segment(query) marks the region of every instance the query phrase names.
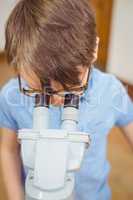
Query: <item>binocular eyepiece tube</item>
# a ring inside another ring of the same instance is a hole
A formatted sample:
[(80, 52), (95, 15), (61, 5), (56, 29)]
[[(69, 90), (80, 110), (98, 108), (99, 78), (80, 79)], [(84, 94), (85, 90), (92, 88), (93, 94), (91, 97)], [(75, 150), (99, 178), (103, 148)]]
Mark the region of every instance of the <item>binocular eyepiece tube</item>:
[(69, 131), (72, 130), (70, 131), (75, 131), (77, 130), (78, 118), (79, 102), (79, 96), (72, 94), (68, 94), (65, 96), (64, 105), (64, 109), (63, 111), (61, 121), (62, 119), (61, 128)]
[[(70, 93), (65, 95), (64, 104), (64, 109), (61, 120), (62, 120), (61, 129), (72, 130), (76, 130), (77, 128), (78, 118), (79, 100), (79, 96)], [(50, 118), (49, 113), (50, 101), (50, 97), (49, 95), (41, 94), (37, 94), (35, 98), (35, 105), (33, 121), (33, 128), (36, 129), (46, 129), (50, 128)]]
[(72, 107), (78, 109), (79, 107), (79, 96), (74, 94), (70, 94), (72, 93), (68, 94), (65, 95), (64, 108), (68, 107)]
[[(64, 104), (64, 108), (69, 107), (73, 107), (78, 109), (79, 107), (79, 96), (74, 94), (73, 94), (69, 93), (71, 94), (66, 94), (65, 97)], [(50, 97), (49, 95), (41, 94), (37, 94), (35, 97), (35, 107), (48, 107), (49, 109), (50, 103)]]

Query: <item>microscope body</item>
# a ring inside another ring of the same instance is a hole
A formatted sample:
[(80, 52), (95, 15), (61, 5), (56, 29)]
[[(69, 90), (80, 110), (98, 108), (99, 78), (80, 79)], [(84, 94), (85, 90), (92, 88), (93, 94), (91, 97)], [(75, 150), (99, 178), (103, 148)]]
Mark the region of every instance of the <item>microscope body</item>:
[(74, 172), (79, 170), (84, 157), (85, 149), (88, 148), (90, 141), (89, 137), (87, 133), (80, 132), (77, 130), (78, 118), (78, 109), (72, 106), (67, 105), (63, 111), (61, 125), (60, 129), (50, 129), (50, 125), (49, 106), (36, 106), (34, 110), (33, 123), (33, 129), (25, 129), (19, 130), (19, 134), (18, 137), (20, 141), (21, 145), (21, 153), (23, 164), (27, 169), (27, 173), (25, 185), (25, 191), (26, 195), (29, 199), (42, 200), (65, 200), (70, 199), (75, 200), (73, 195), (74, 191)]

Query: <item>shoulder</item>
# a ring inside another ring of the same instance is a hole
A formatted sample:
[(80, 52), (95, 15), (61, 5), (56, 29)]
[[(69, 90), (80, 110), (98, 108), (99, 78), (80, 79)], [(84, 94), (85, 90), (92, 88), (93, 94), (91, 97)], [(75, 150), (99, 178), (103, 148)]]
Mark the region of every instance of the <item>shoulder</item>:
[(98, 69), (94, 67), (92, 71), (92, 90), (93, 88), (98, 90), (101, 94), (101, 92), (106, 92), (106, 91), (110, 92), (122, 89), (123, 91), (124, 87), (123, 84), (121, 82), (115, 75), (105, 72), (103, 72)]
[(7, 109), (11, 110), (12, 113), (17, 112), (17, 110), (25, 109), (30, 111), (30, 113), (33, 109), (34, 105), (34, 98), (30, 98), (22, 93), (20, 92), (19, 87), (18, 79), (16, 78), (12, 78), (1, 88), (0, 93), (0, 109), (2, 106), (5, 107)]
[(101, 84), (105, 82), (106, 83), (114, 83), (118, 82), (118, 80), (116, 76), (112, 74), (105, 72), (102, 71), (94, 67), (92, 71), (93, 80), (94, 79), (100, 82), (98, 83), (102, 83)]
[(88, 90), (88, 94), (87, 97), (92, 100), (97, 102), (97, 105), (104, 107), (111, 107), (115, 104), (121, 104), (119, 103), (123, 101), (123, 96), (128, 96), (125, 88), (123, 85), (115, 75), (100, 71), (99, 69), (95, 68), (93, 68), (90, 81), (89, 83), (90, 85)]
[(11, 90), (16, 90), (17, 91), (19, 87), (17, 78), (13, 78), (11, 79), (4, 85), (2, 87), (0, 91), (0, 94), (5, 96), (6, 93)]
[(9, 128), (15, 130), (17, 130), (17, 125), (16, 121), (14, 117), (15, 116), (12, 111), (17, 109), (16, 108), (16, 106), (14, 110), (16, 95), (18, 86), (17, 81), (16, 79), (12, 79), (9, 81), (1, 88), (0, 93), (0, 127)]
[(19, 102), (20, 102), (20, 96), (21, 96), (19, 91), (19, 87), (17, 78), (13, 78), (11, 79), (1, 88), (0, 93), (0, 101), (1, 105), (7, 105), (9, 106), (14, 105)]

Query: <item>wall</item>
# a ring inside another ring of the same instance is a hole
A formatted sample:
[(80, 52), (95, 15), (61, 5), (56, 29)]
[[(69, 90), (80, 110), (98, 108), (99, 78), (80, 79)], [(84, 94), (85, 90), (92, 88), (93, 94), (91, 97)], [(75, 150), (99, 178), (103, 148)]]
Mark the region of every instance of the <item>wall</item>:
[(133, 0), (114, 0), (113, 20), (112, 21), (112, 32), (110, 40), (110, 45), (108, 58), (107, 71), (113, 73), (119, 77), (123, 80), (132, 84), (133, 84)]
[(0, 0), (0, 50), (2, 50), (4, 46), (5, 41), (4, 36), (4, 32), (6, 21), (12, 9), (17, 1), (18, 0)]
[(92, 5), (94, 8), (96, 15), (97, 28), (98, 36), (100, 37), (100, 41), (99, 50), (98, 59), (96, 63), (98, 68), (103, 69), (101, 70), (105, 71), (107, 60), (108, 44), (110, 32), (110, 28), (112, 15), (112, 9), (113, 1), (115, 0), (87, 0), (89, 1), (93, 4)]

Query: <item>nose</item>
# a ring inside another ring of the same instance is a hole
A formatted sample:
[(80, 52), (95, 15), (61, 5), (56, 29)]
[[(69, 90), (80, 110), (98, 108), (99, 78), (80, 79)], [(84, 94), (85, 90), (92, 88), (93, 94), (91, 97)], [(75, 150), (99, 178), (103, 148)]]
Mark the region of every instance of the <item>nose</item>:
[(51, 104), (55, 106), (60, 106), (64, 104), (64, 98), (56, 95), (52, 95), (54, 96), (51, 96)]

